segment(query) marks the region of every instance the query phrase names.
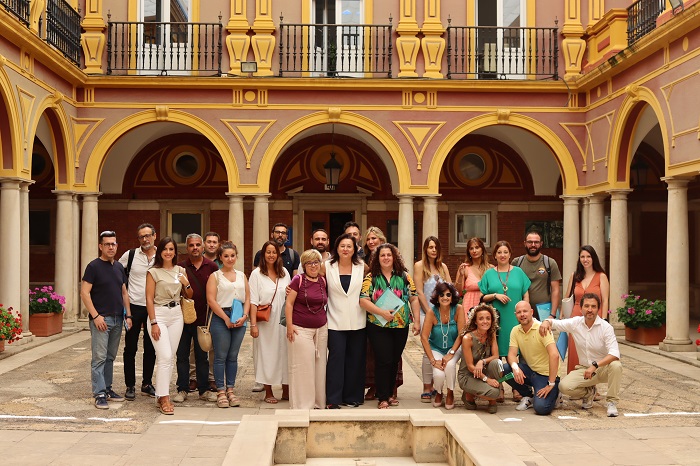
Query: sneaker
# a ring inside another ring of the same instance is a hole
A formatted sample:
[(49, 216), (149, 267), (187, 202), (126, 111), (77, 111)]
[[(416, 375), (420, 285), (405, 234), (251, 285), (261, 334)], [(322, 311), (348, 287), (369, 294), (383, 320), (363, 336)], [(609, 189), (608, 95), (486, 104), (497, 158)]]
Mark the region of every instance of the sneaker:
[(95, 399), (94, 404), (96, 408), (101, 409), (109, 409), (109, 406), (105, 395), (100, 395), (95, 397)]
[(172, 401), (177, 403), (181, 403), (187, 400), (188, 393), (185, 391), (179, 391), (176, 395), (172, 397)]
[(498, 409), (498, 408), (497, 404), (489, 404), (488, 407), (488, 413), (492, 414), (496, 414)]
[(155, 389), (153, 385), (151, 384), (143, 384), (141, 388), (142, 395), (146, 395), (151, 397), (155, 397)]
[(532, 407), (532, 398), (528, 396), (524, 396), (526, 397), (522, 397), (522, 399), (515, 409), (519, 411), (524, 411)]
[(264, 385), (260, 383), (256, 382), (253, 386), (252, 391), (255, 392), (260, 392), (264, 391)]
[(130, 401), (134, 401), (136, 396), (135, 387), (131, 386), (132, 387), (127, 387), (125, 394), (125, 396), (126, 400)]
[(563, 394), (560, 392), (557, 397), (557, 399), (554, 406), (554, 409), (561, 409), (563, 406)]
[(597, 390), (595, 386), (587, 388), (587, 392), (586, 395), (584, 395), (582, 403), (582, 408), (584, 409), (588, 409), (592, 408), (595, 395), (597, 392)]
[(610, 417), (617, 417), (618, 415), (618, 411), (615, 403), (613, 402), (608, 402), (607, 405), (607, 416)]
[(199, 399), (208, 402), (216, 402), (217, 400), (217, 393), (211, 392), (212, 391), (207, 391), (199, 395)]
[(125, 398), (121, 396), (116, 393), (111, 389), (107, 389), (109, 390), (106, 390), (106, 398), (108, 401), (117, 402), (124, 402)]
[(477, 408), (477, 404), (474, 402), (476, 401), (465, 400), (464, 403), (466, 409), (469, 410), (476, 410)]

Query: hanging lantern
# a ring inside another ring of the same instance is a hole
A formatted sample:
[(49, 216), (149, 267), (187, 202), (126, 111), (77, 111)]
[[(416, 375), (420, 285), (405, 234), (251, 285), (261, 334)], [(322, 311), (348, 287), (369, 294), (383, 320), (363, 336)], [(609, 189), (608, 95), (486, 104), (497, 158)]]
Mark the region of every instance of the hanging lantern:
[(324, 165), (326, 181), (325, 189), (328, 191), (335, 191), (337, 187), (339, 182), (339, 178), (341, 171), (343, 167), (341, 163), (336, 159), (336, 153), (332, 150), (330, 153), (330, 159)]

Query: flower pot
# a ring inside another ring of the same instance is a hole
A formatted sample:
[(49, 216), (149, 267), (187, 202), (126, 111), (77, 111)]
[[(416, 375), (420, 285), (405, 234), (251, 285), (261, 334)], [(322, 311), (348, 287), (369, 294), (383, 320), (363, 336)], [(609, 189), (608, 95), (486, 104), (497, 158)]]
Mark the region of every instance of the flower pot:
[(625, 326), (625, 338), (627, 341), (643, 345), (657, 345), (666, 338), (666, 326), (665, 324), (660, 327), (650, 328), (641, 328), (633, 329)]
[(54, 335), (62, 332), (62, 327), (63, 313), (58, 314), (56, 313), (40, 313), (30, 315), (29, 322), (29, 329), (35, 336), (44, 337)]
[(4, 351), (5, 349), (5, 340), (3, 339), (4, 340), (0, 340), (0, 353)]

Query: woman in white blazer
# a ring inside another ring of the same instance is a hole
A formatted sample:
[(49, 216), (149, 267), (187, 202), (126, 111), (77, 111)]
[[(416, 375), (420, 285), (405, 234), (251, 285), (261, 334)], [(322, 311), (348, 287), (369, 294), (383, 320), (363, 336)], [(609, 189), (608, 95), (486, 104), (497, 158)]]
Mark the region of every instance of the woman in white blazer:
[(329, 261), (324, 265), (328, 289), (328, 354), (326, 380), (326, 401), (328, 409), (338, 409), (342, 405), (356, 407), (364, 403), (365, 364), (366, 358), (366, 312), (358, 305), (364, 274), (364, 265), (358, 257), (353, 236), (349, 234), (343, 234), (337, 238)]

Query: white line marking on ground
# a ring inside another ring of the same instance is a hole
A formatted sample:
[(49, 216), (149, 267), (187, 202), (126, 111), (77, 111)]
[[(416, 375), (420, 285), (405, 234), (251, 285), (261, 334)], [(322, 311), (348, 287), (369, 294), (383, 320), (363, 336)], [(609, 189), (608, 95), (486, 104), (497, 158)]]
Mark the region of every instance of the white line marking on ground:
[(578, 417), (574, 416), (558, 416), (558, 419), (566, 420), (579, 419)]
[(700, 416), (700, 412), (658, 412), (654, 413), (623, 413), (623, 416), (628, 417), (639, 417), (662, 416)]
[(130, 418), (107, 418), (91, 417), (87, 419), (90, 420), (100, 421), (107, 422), (127, 422), (133, 420)]
[(170, 421), (160, 421), (160, 424), (193, 424), (214, 425), (236, 425), (240, 424), (240, 421), (210, 421), (188, 420), (174, 420)]
[(74, 417), (61, 417), (39, 416), (33, 416), (11, 415), (0, 415), (0, 419), (5, 419), (28, 420), (45, 420), (56, 421), (60, 420), (67, 421), (78, 420)]
[(523, 420), (519, 418), (505, 418), (501, 420), (503, 421), (501, 422), (519, 422)]

